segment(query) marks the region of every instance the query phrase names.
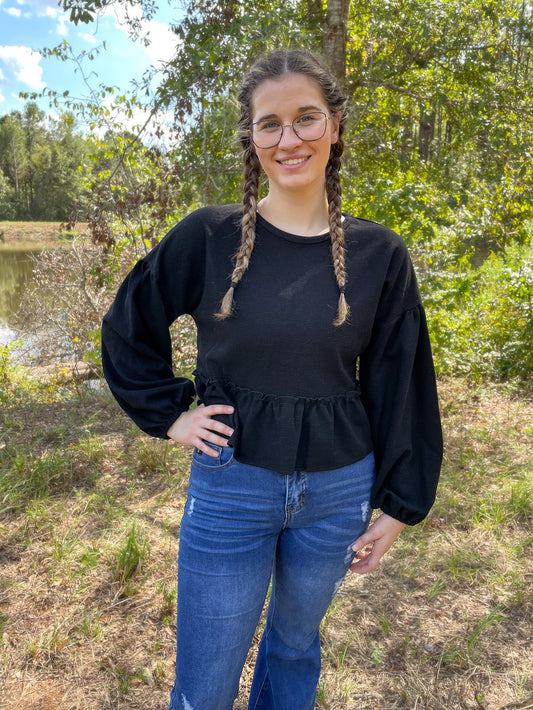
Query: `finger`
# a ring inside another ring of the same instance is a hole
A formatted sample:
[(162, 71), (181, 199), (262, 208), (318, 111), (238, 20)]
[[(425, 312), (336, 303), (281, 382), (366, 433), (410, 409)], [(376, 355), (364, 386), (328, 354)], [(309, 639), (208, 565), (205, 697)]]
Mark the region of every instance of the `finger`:
[[(194, 445), (197, 449), (210, 456), (211, 457), (215, 458), (219, 456), (219, 452), (211, 446), (204, 440), (200, 438), (195, 440)], [(219, 444), (222, 446), (224, 444)]]
[(381, 556), (378, 549), (374, 546), (370, 547), (367, 546), (357, 553), (356, 558), (349, 569), (360, 574), (366, 573), (372, 571), (378, 566)]
[(368, 545), (372, 543), (374, 539), (372, 535), (368, 531), (360, 536), (352, 545), (352, 550), (357, 553), (358, 552)]
[(381, 538), (373, 542), (371, 549), (370, 554), (366, 555), (363, 561), (363, 569), (365, 572), (374, 570), (381, 561), (384, 556), (390, 548), (392, 544)]
[(228, 438), (219, 436), (207, 429), (198, 434), (198, 435), (203, 441), (208, 443), (213, 444), (224, 447), (228, 447)]
[(356, 554), (357, 558), (362, 559), (366, 558), (372, 551), (373, 547), (373, 543), (370, 543), (357, 550)]
[(233, 433), (233, 428), (209, 417), (205, 417), (201, 423), (201, 427), (207, 431), (217, 432), (223, 434), (227, 437), (231, 436)]
[(235, 408), (229, 405), (217, 404), (213, 404), (211, 405), (201, 405), (204, 414), (210, 417), (217, 414), (232, 414)]
[(379, 558), (378, 558), (371, 555), (363, 560), (356, 561), (350, 566), (350, 570), (355, 573), (360, 574), (365, 574), (370, 572), (376, 569), (379, 563)]

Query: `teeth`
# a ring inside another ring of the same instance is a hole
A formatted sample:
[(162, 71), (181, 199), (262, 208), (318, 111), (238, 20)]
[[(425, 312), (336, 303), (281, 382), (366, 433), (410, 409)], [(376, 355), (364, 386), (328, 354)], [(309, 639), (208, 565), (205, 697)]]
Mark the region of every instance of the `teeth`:
[(305, 158), (301, 158), (299, 159), (291, 159), (282, 161), (281, 160), (282, 164), (289, 165), (294, 165), (299, 164), (305, 161), (307, 159)]

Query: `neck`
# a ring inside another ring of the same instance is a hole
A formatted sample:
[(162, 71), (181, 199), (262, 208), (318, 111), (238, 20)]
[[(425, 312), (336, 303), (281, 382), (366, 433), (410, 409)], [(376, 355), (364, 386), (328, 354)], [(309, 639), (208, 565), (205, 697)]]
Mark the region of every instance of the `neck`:
[(266, 220), (278, 228), (290, 233), (302, 236), (315, 236), (328, 231), (329, 227), (328, 204), (324, 186), (311, 199), (309, 193), (303, 194), (285, 190), (277, 192), (270, 189), (266, 197), (259, 202), (258, 211)]

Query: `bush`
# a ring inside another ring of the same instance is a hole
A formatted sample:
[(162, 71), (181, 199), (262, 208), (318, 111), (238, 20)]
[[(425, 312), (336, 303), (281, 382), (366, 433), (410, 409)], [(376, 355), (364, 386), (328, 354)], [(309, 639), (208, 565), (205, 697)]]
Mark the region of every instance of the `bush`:
[(432, 273), (429, 278), (421, 279), (426, 296), (425, 301), (428, 312), (437, 370), (441, 373), (470, 375), (478, 379), (516, 379), (523, 383), (531, 383), (533, 372), (533, 244), (524, 246), (514, 245), (499, 254), (492, 253), (477, 270), (463, 263), (458, 269)]

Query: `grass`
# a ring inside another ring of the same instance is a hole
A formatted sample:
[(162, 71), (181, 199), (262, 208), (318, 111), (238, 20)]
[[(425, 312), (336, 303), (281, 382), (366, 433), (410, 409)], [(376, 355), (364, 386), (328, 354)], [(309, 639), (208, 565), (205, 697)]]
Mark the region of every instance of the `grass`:
[(8, 251), (12, 249), (23, 250), (36, 250), (68, 246), (74, 236), (82, 232), (86, 231), (87, 225), (83, 224), (77, 225), (74, 230), (67, 230), (64, 225), (58, 222), (5, 221), (0, 221), (0, 250)]
[[(175, 579), (180, 520), (186, 496), (189, 451), (140, 435), (122, 415), (109, 396), (78, 385), (32, 380), (0, 359), (0, 619), (0, 678), (3, 708), (21, 710), (107, 710), (116, 709), (160, 710), (167, 706), (174, 666)], [(447, 450), (437, 503), (425, 523), (406, 530), (375, 573), (363, 576), (349, 575), (322, 623), (323, 668), (316, 705), (321, 710), (508, 710), (533, 708), (532, 598), (533, 542), (533, 400), (498, 386), (474, 388), (467, 382), (452, 380), (439, 383)], [(245, 710), (257, 638), (244, 672), (236, 710)]]

